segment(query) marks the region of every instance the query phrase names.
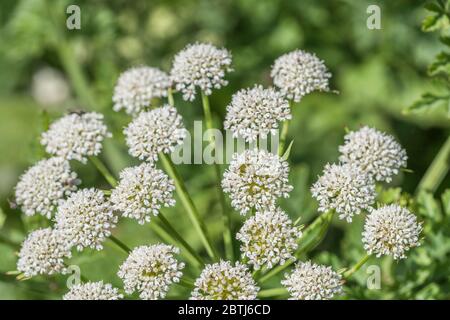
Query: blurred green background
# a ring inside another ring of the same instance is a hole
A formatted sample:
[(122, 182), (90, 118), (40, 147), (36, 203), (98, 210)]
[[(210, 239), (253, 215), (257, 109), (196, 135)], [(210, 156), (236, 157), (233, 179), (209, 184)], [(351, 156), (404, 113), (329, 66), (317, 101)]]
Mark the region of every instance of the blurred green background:
[[(418, 99), (423, 92), (437, 85), (427, 78), (427, 66), (442, 48), (437, 35), (420, 31), (421, 22), (427, 14), (422, 1), (404, 0), (391, 1), (243, 0), (152, 0), (76, 1), (54, 0), (2, 0), (0, 6), (0, 251), (0, 299), (34, 298), (58, 299), (66, 290), (63, 277), (38, 277), (21, 283), (4, 273), (15, 269), (17, 244), (22, 241), (27, 231), (49, 223), (38, 217), (24, 218), (18, 210), (10, 207), (18, 176), (29, 166), (45, 155), (39, 144), (39, 135), (49, 122), (71, 109), (95, 110), (104, 113), (115, 138), (108, 140), (102, 157), (116, 175), (124, 167), (138, 163), (127, 154), (121, 129), (130, 119), (124, 114), (113, 113), (111, 99), (114, 83), (121, 72), (132, 66), (145, 64), (169, 71), (173, 55), (190, 42), (208, 41), (232, 51), (234, 72), (229, 75), (230, 85), (212, 94), (211, 103), (218, 127), (232, 94), (241, 88), (258, 83), (270, 86), (270, 66), (277, 57), (296, 48), (314, 52), (324, 61), (333, 74), (331, 86), (340, 94), (318, 93), (310, 95), (294, 108), (290, 136), (294, 141), (291, 157), (291, 179), (294, 186), (290, 199), (282, 202), (282, 207), (294, 218), (301, 216), (304, 224), (316, 215), (315, 202), (310, 199), (309, 187), (326, 163), (336, 161), (346, 127), (354, 129), (367, 124), (395, 135), (407, 151), (409, 173), (403, 173), (391, 184), (411, 193), (448, 135), (450, 124), (447, 108), (434, 108), (420, 113), (403, 111)], [(371, 261), (382, 267), (382, 285), (380, 290), (368, 290), (365, 284), (367, 275), (360, 271), (346, 289), (349, 298), (449, 298), (448, 267), (450, 244), (446, 234), (440, 234), (407, 262), (396, 263), (387, 258)], [(340, 268), (353, 264), (362, 254), (361, 234), (363, 218), (359, 217), (351, 226), (336, 220), (325, 240), (309, 257)], [(220, 215), (213, 183), (213, 170), (207, 166), (193, 165), (179, 167), (197, 203), (220, 246)], [(126, 257), (112, 245), (101, 252), (88, 251), (74, 256), (72, 263), (80, 266), (83, 275), (92, 280), (103, 280), (122, 286), (115, 274), (119, 264)], [(116, 235), (130, 246), (155, 242), (156, 238), (148, 226), (140, 226), (133, 221), (122, 219)], [(202, 248), (179, 203), (175, 208), (167, 211), (167, 216), (196, 248)], [(203, 118), (200, 101), (185, 103), (177, 94), (176, 104), (188, 128), (192, 128), (194, 120)], [(91, 165), (72, 164), (86, 186), (108, 187)], [(81, 30), (66, 30), (66, 8), (71, 3), (81, 7)], [(382, 30), (369, 30), (366, 26), (367, 8), (372, 3), (381, 7)], [(431, 197), (421, 199), (424, 217), (439, 215), (439, 201)], [(395, 188), (384, 195), (389, 199), (401, 197)], [(241, 219), (236, 212), (234, 216), (236, 229), (240, 227)], [(450, 185), (447, 179), (437, 194)], [(174, 288), (169, 295), (175, 295), (179, 289)], [(271, 284), (278, 286), (279, 277)]]

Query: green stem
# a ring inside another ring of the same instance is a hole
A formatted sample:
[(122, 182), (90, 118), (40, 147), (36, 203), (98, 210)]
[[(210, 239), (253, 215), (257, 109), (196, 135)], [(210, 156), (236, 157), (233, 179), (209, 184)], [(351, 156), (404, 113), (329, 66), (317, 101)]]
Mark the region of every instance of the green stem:
[[(150, 226), (153, 231), (162, 241), (169, 243), (171, 243), (176, 246), (179, 245), (179, 241), (178, 243), (174, 238), (164, 227), (160, 225), (160, 223), (153, 222), (149, 224), (151, 225)], [(191, 254), (188, 250), (182, 250), (181, 253), (192, 266), (197, 267), (201, 267), (201, 266), (195, 256)]]
[(132, 250), (126, 245), (121, 241), (114, 236), (112, 235), (108, 238), (113, 242), (121, 249), (126, 253), (129, 254)]
[(174, 103), (173, 90), (174, 89), (170, 88), (168, 90), (168, 102), (170, 106), (174, 106)]
[(157, 217), (158, 217), (162, 224), (168, 232), (169, 236), (173, 238), (175, 243), (178, 241), (186, 250), (189, 254), (191, 256), (194, 258), (194, 264), (198, 264), (200, 266), (204, 265), (204, 261), (202, 259), (195, 251), (183, 238), (173, 227), (170, 223), (164, 216), (161, 212), (160, 212)]
[(113, 187), (117, 186), (117, 181), (112, 174), (108, 169), (104, 163), (97, 157), (93, 156), (92, 155), (89, 159), (100, 173), (101, 173), (108, 183)]
[[(327, 212), (322, 214), (318, 217), (307, 227), (306, 227), (298, 241), (301, 243), (305, 242), (305, 244), (299, 248), (295, 255), (297, 258), (313, 249), (315, 247), (322, 241), (328, 229), (335, 211), (331, 210)], [(282, 265), (280, 265), (272, 269), (260, 278), (259, 281), (261, 283), (265, 282), (274, 276), (286, 269), (296, 261), (292, 259), (287, 261)], [(310, 239), (307, 239), (315, 232), (318, 234)]]
[(56, 49), (60, 60), (71, 82), (75, 92), (85, 106), (86, 105), (88, 108), (95, 109), (96, 103), (84, 74), (74, 54), (74, 50), (67, 41), (63, 40), (58, 44)]
[(355, 264), (352, 268), (345, 272), (344, 272), (343, 276), (346, 280), (348, 278), (356, 272), (367, 262), (370, 257), (369, 253), (368, 255), (367, 253), (363, 258)]
[[(281, 158), (282, 157), (284, 153), (284, 149), (286, 142), (289, 129), (290, 120), (284, 120), (282, 124), (280, 136), (280, 141), (278, 149), (278, 154)], [(289, 107), (291, 110), (292, 112), (292, 101), (289, 100)]]
[(449, 136), (429, 167), (426, 172), (419, 184), (416, 190), (416, 193), (423, 191), (429, 191), (434, 193), (441, 183), (445, 177), (448, 172), (450, 165), (450, 136)]
[[(222, 217), (224, 229), (223, 235), (223, 239), (225, 247), (225, 253), (228, 260), (234, 261), (233, 239), (231, 231), (232, 230), (231, 217), (230, 210), (227, 210), (226, 202), (224, 194), (221, 187), (221, 172), (220, 165), (214, 160), (214, 166), (216, 177), (216, 186), (219, 197), (222, 210)], [(202, 91), (201, 93), (203, 109), (204, 111), (206, 126), (207, 129), (210, 130), (214, 129), (211, 110), (208, 96)], [(211, 144), (213, 144), (215, 154), (217, 151), (217, 147), (216, 142), (213, 135), (209, 135), (209, 140)]]
[(183, 277), (183, 279), (182, 277), (178, 283), (180, 285), (186, 288), (191, 289), (195, 286), (194, 281), (190, 279), (188, 279), (185, 277)]
[(183, 205), (186, 210), (191, 221), (194, 226), (200, 237), (202, 242), (206, 249), (208, 254), (212, 259), (217, 260), (217, 255), (211, 243), (206, 227), (199, 214), (197, 209), (194, 204), (188, 192), (183, 180), (179, 174), (169, 156), (168, 156), (160, 152), (160, 157), (162, 164), (169, 175), (174, 181), (177, 193)]
[(284, 152), (284, 147), (286, 143), (287, 135), (288, 133), (290, 120), (285, 120), (282, 125), (282, 128), (280, 136), (280, 141), (278, 149), (278, 154), (280, 157), (283, 156)]
[(258, 293), (258, 298), (264, 299), (265, 298), (278, 297), (282, 296), (283, 297), (287, 297), (288, 295), (288, 291), (284, 288), (280, 288), (282, 287), (278, 288), (274, 288), (262, 290)]

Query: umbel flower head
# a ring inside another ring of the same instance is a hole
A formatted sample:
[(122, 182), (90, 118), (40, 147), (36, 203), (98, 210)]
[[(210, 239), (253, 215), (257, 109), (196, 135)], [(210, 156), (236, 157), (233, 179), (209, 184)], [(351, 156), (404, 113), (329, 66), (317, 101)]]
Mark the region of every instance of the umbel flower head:
[(187, 132), (183, 125), (181, 116), (177, 112), (176, 108), (167, 105), (147, 112), (143, 112), (136, 118), (123, 130), (126, 137), (126, 142), (129, 148), (129, 154), (142, 160), (146, 160), (150, 162), (156, 161), (160, 152), (168, 154), (174, 151), (176, 146), (181, 144), (186, 136)]
[(255, 300), (259, 289), (251, 274), (246, 266), (238, 262), (237, 261), (235, 267), (228, 261), (221, 261), (218, 263), (211, 264), (206, 266), (195, 283), (195, 287), (191, 295), (191, 300)]
[(182, 275), (181, 271), (184, 267), (183, 263), (177, 261), (174, 255), (179, 253), (179, 249), (169, 245), (163, 244), (158, 244), (150, 246), (141, 246), (134, 249), (130, 254), (126, 260), (120, 267), (118, 275), (124, 282), (124, 288), (126, 293), (131, 294), (135, 291), (138, 291), (141, 299), (148, 300), (155, 300), (164, 298), (168, 292), (170, 284), (179, 282)]
[(225, 193), (229, 193), (231, 200), (231, 205), (244, 216), (252, 207), (258, 210), (274, 208), (277, 198), (282, 197), (287, 198), (292, 188), (288, 183), (288, 179), (289, 167), (286, 161), (277, 155), (268, 152), (264, 150), (247, 150), (240, 154), (234, 154), (229, 167), (225, 172), (222, 182), (222, 187)]
[(229, 83), (224, 78), (226, 73), (232, 71), (231, 66), (232, 58), (230, 52), (224, 48), (220, 49), (208, 43), (195, 43), (187, 46), (174, 57), (171, 73), (171, 77), (175, 84), (176, 89), (182, 92), (184, 100), (194, 101), (197, 86), (208, 96), (212, 93), (212, 89), (219, 89)]
[(288, 101), (283, 98), (281, 94), (272, 88), (266, 89), (259, 85), (252, 88), (238, 91), (232, 98), (231, 104), (227, 106), (227, 113), (224, 125), (225, 129), (231, 130), (234, 137), (242, 137), (248, 142), (256, 141), (258, 137), (266, 138), (269, 133), (274, 133), (278, 128), (278, 122), (291, 119), (290, 107)]
[(341, 275), (334, 271), (333, 271), (331, 267), (312, 263), (308, 261), (306, 262), (299, 262), (291, 273), (286, 275), (285, 280), (281, 281), (282, 285), (286, 287), (291, 296), (289, 300), (331, 300), (334, 296), (342, 294), (342, 287), (343, 281)]
[(119, 293), (118, 289), (113, 287), (110, 283), (104, 284), (102, 280), (97, 282), (87, 282), (83, 284), (76, 284), (71, 287), (69, 291), (63, 296), (63, 300), (119, 300), (123, 298), (123, 295)]
[(77, 160), (85, 163), (88, 156), (96, 156), (101, 152), (103, 140), (107, 137), (111, 137), (111, 133), (109, 133), (106, 126), (103, 121), (103, 115), (93, 112), (79, 114), (74, 112), (61, 118), (50, 125), (49, 130), (42, 134), (41, 143), (45, 148), (48, 153), (59, 156), (67, 160)]
[(389, 182), (392, 180), (392, 176), (397, 174), (402, 167), (406, 167), (407, 161), (407, 156), (406, 152), (396, 140), (392, 136), (369, 127), (365, 126), (359, 130), (351, 132), (344, 137), (345, 141), (345, 145), (338, 147), (341, 154), (340, 161), (346, 163), (354, 163), (360, 166), (362, 170), (373, 176), (375, 180)]
[(420, 245), (419, 238), (422, 228), (421, 224), (417, 222), (417, 217), (407, 209), (395, 204), (391, 204), (379, 208), (373, 211), (367, 216), (363, 233), (363, 239), (364, 247), (369, 254), (374, 254), (378, 257), (385, 255), (391, 255), (395, 260), (406, 258), (406, 252), (410, 249)]
[(125, 110), (125, 112), (131, 115), (136, 115), (151, 105), (151, 99), (165, 97), (171, 85), (171, 81), (168, 74), (156, 68), (144, 66), (132, 68), (121, 74), (114, 89), (113, 100), (114, 105), (113, 108), (116, 111)]
[(282, 94), (296, 102), (300, 101), (302, 97), (314, 91), (329, 91), (329, 79), (331, 78), (331, 74), (327, 69), (323, 61), (318, 58), (315, 54), (306, 52), (301, 50), (295, 50), (295, 51), (282, 55), (277, 59), (272, 67), (271, 76), (275, 86), (279, 88)]
[(36, 214), (40, 214), (49, 218), (51, 217), (61, 199), (77, 189), (78, 180), (75, 172), (71, 171), (68, 161), (58, 157), (45, 159), (38, 162), (24, 173), (20, 178), (15, 190), (15, 195), (17, 203), (25, 214), (29, 216)]
[(258, 212), (253, 216), (246, 220), (243, 226), (235, 237), (242, 242), (241, 249), (243, 256), (247, 258), (249, 263), (253, 265), (255, 269), (260, 269), (263, 265), (271, 268), (279, 263), (283, 264), (289, 259), (293, 257), (292, 254), (297, 248), (297, 239), (301, 236), (301, 232), (299, 228), (294, 226), (290, 218), (282, 210), (277, 208), (277, 209)]
[(31, 232), (22, 244), (20, 251), (18, 255), (17, 270), (21, 272), (28, 277), (39, 275), (51, 275), (57, 273), (64, 273), (66, 270), (64, 263), (64, 258), (71, 258), (70, 245), (59, 231), (48, 228), (44, 229), (39, 229)]
[(173, 181), (162, 171), (156, 168), (151, 164), (144, 163), (135, 167), (125, 168), (120, 174), (120, 180), (118, 185), (112, 192), (110, 199), (114, 209), (122, 212), (123, 216), (135, 219), (141, 224), (150, 221), (152, 215), (157, 215), (162, 206), (168, 207), (175, 205), (175, 200), (173, 197), (173, 192), (175, 189)]
[(67, 240), (80, 251), (87, 247), (98, 250), (103, 249), (102, 242), (111, 235), (111, 231), (117, 223), (118, 218), (114, 213), (109, 201), (105, 197), (102, 191), (92, 188), (90, 189), (83, 189), (74, 193), (58, 207), (55, 217), (55, 228), (63, 233)]
[(325, 212), (334, 209), (339, 215), (339, 219), (344, 219), (348, 222), (352, 221), (353, 216), (358, 214), (363, 210), (370, 210), (375, 200), (375, 185), (372, 178), (368, 175), (360, 170), (359, 166), (352, 164), (327, 164), (324, 169), (323, 173), (313, 185), (311, 189), (312, 195), (319, 203), (318, 211)]

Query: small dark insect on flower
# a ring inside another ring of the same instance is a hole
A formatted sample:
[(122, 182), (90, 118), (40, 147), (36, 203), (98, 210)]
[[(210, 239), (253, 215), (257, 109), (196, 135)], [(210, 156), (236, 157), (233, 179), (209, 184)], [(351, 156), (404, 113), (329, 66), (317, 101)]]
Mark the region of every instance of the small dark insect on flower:
[(79, 109), (71, 109), (73, 110), (69, 110), (68, 114), (73, 114), (82, 115), (86, 113), (86, 111)]
[(71, 180), (67, 180), (64, 184), (64, 185), (69, 186), (77, 186), (81, 184), (81, 179), (69, 179)]

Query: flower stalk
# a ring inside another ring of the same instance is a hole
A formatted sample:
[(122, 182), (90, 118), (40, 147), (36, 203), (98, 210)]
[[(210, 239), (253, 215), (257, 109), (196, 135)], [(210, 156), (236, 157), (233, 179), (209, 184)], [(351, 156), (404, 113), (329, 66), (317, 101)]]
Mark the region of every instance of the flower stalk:
[(117, 238), (114, 236), (112, 235), (108, 238), (114, 243), (121, 249), (126, 253), (129, 254), (131, 251), (131, 249), (125, 244)]
[(450, 135), (436, 156), (420, 182), (415, 193), (419, 193), (421, 191), (428, 191), (434, 193), (441, 183), (445, 177), (449, 170), (450, 166)]
[[(323, 239), (325, 235), (328, 230), (329, 226), (334, 214), (334, 210), (331, 210), (323, 214), (322, 214), (317, 218), (307, 227), (305, 229), (298, 241), (305, 244), (296, 252), (296, 258), (310, 251), (318, 245)], [(280, 265), (272, 269), (262, 276), (259, 280), (260, 283), (264, 283), (271, 278), (286, 269), (296, 261), (292, 259), (287, 261), (282, 265)]]
[(369, 259), (371, 255), (367, 254), (359, 260), (352, 268), (344, 272), (343, 276), (346, 280), (347, 279), (360, 269)]
[[(172, 242), (176, 244), (180, 244), (185, 248), (188, 253), (189, 256), (193, 258), (193, 263), (199, 266), (205, 265), (203, 260), (195, 251), (183, 238), (173, 227), (170, 223), (164, 216), (161, 212), (160, 212), (157, 217), (166, 230), (167, 235), (173, 239)], [(191, 261), (192, 263), (192, 258)]]
[(183, 205), (186, 210), (191, 221), (199, 235), (203, 244), (205, 247), (209, 257), (215, 260), (217, 259), (217, 254), (213, 247), (205, 225), (199, 214), (197, 209), (193, 202), (191, 197), (188, 192), (183, 180), (179, 174), (169, 156), (168, 156), (160, 152), (160, 158), (163, 166), (169, 175), (174, 181), (176, 188), (177, 193)]
[[(231, 232), (232, 228), (230, 211), (227, 209), (225, 197), (221, 187), (221, 172), (220, 165), (215, 162), (214, 166), (216, 177), (216, 186), (218, 193), (222, 210), (223, 223), (224, 227), (223, 237), (225, 248), (225, 252), (227, 259), (234, 261), (233, 238)], [(207, 129), (209, 130), (213, 129), (213, 124), (212, 117), (209, 100), (208, 96), (202, 91), (201, 93), (202, 101), (206, 124)], [(213, 135), (209, 135), (209, 140), (211, 144), (213, 144), (215, 154), (217, 151), (217, 147), (216, 142)]]
[(117, 181), (112, 174), (108, 169), (104, 163), (97, 157), (93, 156), (92, 156), (88, 158), (91, 162), (102, 175), (105, 179), (112, 187), (116, 187), (117, 185)]

